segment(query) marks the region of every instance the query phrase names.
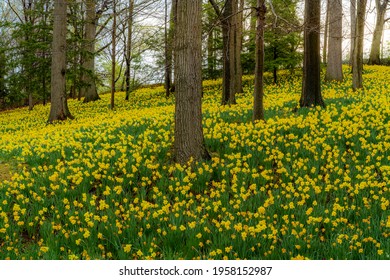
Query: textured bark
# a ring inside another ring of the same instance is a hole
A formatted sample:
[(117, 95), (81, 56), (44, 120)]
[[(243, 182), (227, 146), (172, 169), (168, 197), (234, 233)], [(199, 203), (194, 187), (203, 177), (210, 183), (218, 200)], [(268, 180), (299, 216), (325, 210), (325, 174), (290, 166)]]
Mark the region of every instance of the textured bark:
[(304, 66), (302, 95), (300, 101), (300, 107), (325, 106), (321, 93), (320, 76), (320, 61), (321, 63), (320, 51), (320, 0), (305, 0), (305, 17), (304, 40)]
[(376, 13), (377, 11), (376, 19), (376, 23), (374, 31), (369, 60), (368, 64), (375, 65), (379, 65), (381, 64), (380, 53), (380, 47), (383, 35), (383, 33), (385, 22), (385, 17), (387, 8), (389, 1), (390, 0), (386, 0), (380, 1), (381, 0), (376, 0)]
[(350, 16), (351, 28), (350, 32), (351, 36), (350, 47), (350, 64), (352, 67), (354, 50), (355, 45), (354, 43), (356, 31), (356, 8), (357, 0), (350, 0)]
[(72, 117), (68, 109), (66, 95), (66, 82), (65, 78), (66, 70), (66, 42), (67, 20), (67, 0), (56, 0), (54, 3), (54, 15), (53, 38), (52, 52), (53, 52), (52, 58), (51, 77), (51, 107), (48, 122), (50, 123), (56, 120), (64, 120)]
[(358, 89), (363, 87), (363, 79), (362, 75), (363, 67), (363, 54), (364, 32), (365, 18), (366, 12), (366, 8), (367, 0), (357, 0), (357, 5), (356, 32), (354, 38), (354, 48), (352, 66), (352, 87), (354, 91)]
[(97, 92), (95, 76), (95, 53), (96, 31), (97, 18), (96, 15), (96, 0), (86, 0), (86, 13), (85, 36), (86, 43), (85, 48), (86, 55), (84, 59), (84, 68), (87, 72), (84, 77), (84, 80), (86, 84), (86, 88), (84, 90), (84, 103), (99, 100), (99, 96)]
[(257, 12), (256, 10), (257, 18), (256, 47), (256, 51), (255, 58), (256, 62), (255, 77), (254, 100), (253, 121), (260, 120), (264, 120), (263, 91), (263, 84), (264, 62), (264, 34), (265, 22), (266, 8), (264, 0), (257, 0)]
[(125, 80), (126, 84), (126, 95), (125, 100), (129, 100), (131, 89), (131, 64), (132, 44), (132, 37), (133, 31), (132, 33), (133, 25), (134, 1), (135, 0), (129, 0), (129, 7), (127, 37), (126, 53), (125, 57), (126, 63)]
[(329, 6), (328, 10), (329, 18), (329, 33), (328, 56), (325, 81), (343, 81), (342, 62), (342, 0), (328, 0)]
[(191, 0), (183, 1), (174, 0), (177, 4), (177, 18), (175, 32), (175, 79), (176, 95), (175, 118), (175, 128), (174, 157), (176, 162), (183, 164), (187, 163), (191, 158), (196, 161), (210, 157), (205, 147), (203, 134), (202, 121), (201, 99), (202, 89), (202, 55), (201, 57), (202, 40), (201, 36), (202, 30), (201, 18), (202, 6), (202, 1), (198, 0)]

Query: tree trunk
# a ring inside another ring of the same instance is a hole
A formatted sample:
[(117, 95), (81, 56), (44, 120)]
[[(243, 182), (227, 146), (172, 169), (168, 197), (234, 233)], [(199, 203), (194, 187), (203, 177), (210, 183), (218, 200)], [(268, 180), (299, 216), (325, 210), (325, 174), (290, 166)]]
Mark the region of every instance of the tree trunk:
[(86, 55), (84, 59), (84, 68), (87, 72), (85, 76), (85, 81), (86, 85), (84, 103), (99, 100), (99, 96), (97, 92), (95, 76), (95, 53), (96, 31), (97, 18), (96, 13), (96, 0), (86, 0), (86, 14), (85, 35), (86, 45), (85, 43), (86, 50), (85, 48)]
[(215, 79), (216, 77), (216, 59), (215, 54), (216, 56), (215, 49), (215, 27), (214, 29), (215, 22), (215, 18), (213, 15), (212, 11), (207, 11), (206, 15), (207, 23), (207, 32), (208, 30), (207, 37), (207, 77), (210, 79)]
[(175, 30), (175, 79), (176, 95), (175, 118), (175, 128), (174, 157), (176, 162), (183, 164), (187, 163), (191, 159), (198, 161), (210, 157), (205, 147), (202, 124), (201, 93), (202, 95), (202, 56), (201, 52), (202, 46), (202, 26), (201, 21), (202, 1), (196, 0), (189, 0), (185, 1), (175, 0), (177, 4), (177, 20)]
[(112, 58), (111, 56), (112, 61), (111, 86), (111, 102), (110, 106), (113, 111), (115, 104), (115, 94), (116, 86), (115, 88), (116, 81), (115, 77), (116, 73), (115, 69), (116, 67), (116, 21), (117, 17), (116, 12), (116, 0), (113, 0), (113, 17), (112, 36)]
[(320, 11), (321, 5), (320, 0), (305, 0), (305, 17), (304, 40), (304, 66), (302, 95), (300, 101), (300, 107), (325, 106), (321, 93), (320, 76), (320, 64), (321, 60), (320, 53)]
[(257, 22), (256, 45), (256, 52), (255, 56), (256, 62), (255, 77), (254, 100), (253, 121), (260, 120), (264, 120), (263, 91), (263, 84), (264, 62), (264, 32), (265, 22), (266, 8), (264, 0), (257, 0)]
[(0, 48), (0, 108), (1, 106), (1, 100), (6, 97), (7, 93), (7, 87), (5, 77), (6, 79), (7, 70), (6, 72), (7, 58), (5, 52), (6, 51), (2, 48)]
[(236, 73), (235, 72), (236, 79), (236, 93), (242, 93), (243, 91), (242, 80), (242, 76), (243, 72), (242, 69), (241, 56), (243, 40), (243, 16), (244, 0), (240, 0), (240, 2), (236, 4), (237, 8), (236, 14), (236, 31), (235, 42), (236, 48), (235, 46), (236, 54), (235, 52)]
[(208, 78), (213, 79), (215, 78), (214, 74), (215, 68), (215, 61), (214, 42), (214, 29), (210, 30), (208, 34), (207, 45), (207, 68)]
[(47, 99), (47, 90), (46, 83), (47, 83), (46, 79), (46, 75), (44, 75), (42, 76), (42, 80), (43, 96), (43, 105), (46, 105)]
[[(276, 65), (274, 65), (273, 68), (273, 83), (276, 84), (278, 83), (278, 78), (277, 71), (278, 69)], [(276, 48), (276, 46), (273, 46), (273, 59), (275, 62), (278, 58), (277, 46)]]
[(376, 19), (376, 23), (374, 31), (369, 60), (367, 64), (375, 65), (379, 65), (381, 64), (380, 53), (380, 49), (383, 33), (385, 21), (385, 17), (387, 8), (389, 1), (390, 0), (379, 1), (381, 0), (376, 0), (376, 13), (377, 11)]
[(126, 54), (125, 58), (126, 62), (126, 69), (125, 73), (126, 89), (126, 95), (125, 100), (129, 100), (131, 89), (131, 64), (132, 44), (132, 36), (133, 22), (134, 4), (134, 0), (129, 0), (129, 4), (128, 25), (127, 39)]
[(363, 87), (363, 80), (362, 76), (363, 66), (363, 54), (364, 32), (365, 18), (366, 12), (366, 8), (367, 0), (358, 0), (357, 7), (356, 29), (356, 33), (354, 37), (354, 48), (352, 68), (352, 87), (354, 91), (358, 89)]
[(237, 90), (236, 86), (237, 82), (236, 77), (237, 74), (236, 69), (236, 50), (235, 52), (236, 44), (235, 45), (236, 38), (235, 26), (234, 5), (238, 6), (237, 5), (237, 0), (226, 0), (224, 3), (224, 7), (222, 13), (214, 0), (209, 0), (217, 14), (219, 18), (222, 27), (223, 47), (223, 78), (222, 91), (223, 89), (222, 98), (222, 105), (231, 104), (236, 104), (235, 95)]
[(165, 28), (164, 32), (165, 54), (165, 85), (166, 97), (168, 98), (170, 95), (171, 85), (172, 81), (171, 76), (171, 67), (172, 59), (171, 54), (172, 56), (170, 37), (169, 39), (168, 20), (168, 4), (167, 0), (165, 0)]
[(342, 62), (342, 0), (329, 0), (328, 2), (329, 6), (328, 10), (329, 18), (329, 34), (328, 57), (325, 81), (343, 81)]
[(326, 64), (328, 59), (327, 54), (328, 46), (330, 43), (328, 45), (329, 32), (329, 20), (330, 14), (329, 16), (330, 4), (329, 6), (331, 0), (327, 0), (326, 3), (326, 13), (325, 18), (326, 16), (325, 23), (324, 38), (323, 55), (323, 63)]
[(229, 25), (228, 46), (227, 55), (229, 56), (230, 72), (230, 77), (229, 100), (228, 104), (236, 104), (236, 100), (235, 95), (237, 91), (237, 79), (236, 48), (237, 44), (236, 43), (236, 35), (237, 17), (235, 16), (237, 9), (237, 0), (227, 0), (227, 4), (225, 6), (225, 10), (229, 11), (225, 15), (226, 20), (229, 22), (228, 27)]
[(66, 43), (67, 21), (67, 0), (55, 0), (54, 5), (54, 18), (52, 56), (51, 79), (51, 107), (48, 122), (51, 123), (57, 120), (64, 120), (72, 117), (68, 109), (66, 95), (66, 82), (65, 78), (66, 70)]
[(174, 41), (175, 31), (177, 19), (177, 1), (172, 1), (171, 15), (169, 16), (171, 17), (169, 34), (170, 36), (170, 60), (171, 58), (170, 69), (171, 77), (173, 80), (171, 84), (170, 92), (173, 93), (175, 92), (174, 69), (175, 69), (174, 64), (175, 66), (174, 53)]
[(353, 56), (355, 44), (354, 43), (356, 31), (356, 1), (358, 0), (350, 0), (350, 16), (351, 28), (350, 32), (351, 32), (350, 38), (351, 36), (350, 47), (350, 64), (352, 67), (353, 60)]
[(230, 69), (231, 67), (229, 51), (229, 32), (230, 28), (228, 22), (224, 20), (222, 23), (222, 33), (223, 49), (222, 47), (223, 55), (222, 53), (223, 59), (223, 71), (222, 92), (222, 99), (221, 104), (224, 105), (229, 104), (230, 97), (231, 81), (231, 71)]
[(33, 110), (34, 104), (33, 100), (33, 96), (31, 91), (30, 89), (29, 96), (29, 109), (30, 111)]

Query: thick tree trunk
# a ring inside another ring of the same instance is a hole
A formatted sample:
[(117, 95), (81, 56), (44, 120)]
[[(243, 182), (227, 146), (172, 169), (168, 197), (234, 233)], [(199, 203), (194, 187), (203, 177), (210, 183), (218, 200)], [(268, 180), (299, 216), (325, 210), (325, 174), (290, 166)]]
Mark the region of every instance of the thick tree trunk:
[(84, 67), (87, 72), (85, 75), (84, 80), (86, 84), (85, 93), (84, 103), (99, 100), (99, 96), (97, 92), (95, 76), (95, 53), (96, 31), (97, 18), (96, 13), (96, 0), (86, 0), (86, 15), (85, 34), (85, 38), (86, 42), (85, 47), (86, 55), (84, 59)]
[(132, 44), (132, 36), (133, 22), (134, 4), (134, 0), (129, 0), (129, 6), (128, 23), (126, 53), (125, 57), (126, 63), (125, 79), (126, 85), (126, 93), (125, 100), (129, 100), (131, 89), (131, 64)]
[(325, 106), (321, 93), (320, 74), (320, 64), (321, 60), (320, 53), (320, 11), (321, 6), (320, 0), (305, 0), (305, 17), (304, 40), (304, 66), (302, 95), (300, 101), (300, 107)]
[(328, 2), (329, 6), (328, 10), (329, 18), (329, 34), (328, 57), (325, 81), (329, 81), (343, 81), (342, 62), (342, 0), (329, 0)]
[(264, 0), (257, 0), (257, 22), (256, 45), (256, 51), (255, 58), (256, 62), (255, 77), (254, 100), (253, 121), (260, 120), (264, 120), (263, 91), (263, 84), (264, 62), (264, 32), (265, 22), (266, 8)]
[(175, 119), (175, 130), (174, 153), (175, 161), (182, 164), (186, 163), (191, 159), (197, 161), (210, 157), (205, 147), (203, 134), (202, 121), (201, 96), (202, 92), (202, 59), (201, 55), (202, 41), (201, 35), (202, 33), (201, 14), (202, 10), (202, 1), (196, 0), (174, 0), (177, 4), (177, 19), (175, 31), (175, 76), (176, 96)]
[(48, 122), (51, 123), (57, 120), (64, 120), (72, 117), (67, 107), (66, 90), (66, 82), (65, 78), (66, 68), (66, 52), (67, 10), (67, 0), (55, 0), (54, 5), (54, 16), (53, 39), (53, 44), (52, 48), (53, 52), (52, 58), (51, 77), (51, 107)]
[(352, 67), (352, 87), (354, 91), (358, 89), (363, 87), (363, 79), (362, 75), (363, 67), (363, 54), (364, 32), (365, 18), (366, 12), (366, 8), (367, 0), (358, 0), (357, 7), (356, 30), (354, 41), (354, 49)]
[(350, 32), (351, 32), (350, 38), (351, 36), (350, 45), (350, 64), (352, 67), (353, 60), (353, 56), (355, 44), (354, 43), (356, 32), (356, 8), (357, 0), (350, 0), (350, 16), (351, 28)]
[(379, 65), (381, 64), (380, 53), (380, 48), (383, 35), (384, 26), (385, 22), (385, 17), (387, 8), (389, 1), (390, 0), (379, 1), (381, 0), (376, 0), (376, 13), (377, 11), (376, 19), (376, 23), (374, 31), (369, 60), (367, 64), (375, 65)]

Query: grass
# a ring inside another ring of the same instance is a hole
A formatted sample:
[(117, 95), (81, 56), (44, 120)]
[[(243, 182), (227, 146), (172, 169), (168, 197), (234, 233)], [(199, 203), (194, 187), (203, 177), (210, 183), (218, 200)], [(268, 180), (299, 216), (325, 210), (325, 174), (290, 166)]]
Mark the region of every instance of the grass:
[[(388, 79), (390, 67), (366, 67), (364, 92), (352, 92), (347, 68), (345, 83), (329, 83), (322, 85), (327, 108), (301, 109), (293, 113), (299, 99), (301, 81), (297, 78), (282, 81), (280, 85), (268, 85), (265, 90), (266, 122), (251, 123), (252, 105), (251, 77), (245, 77), (245, 92), (237, 97), (238, 105), (220, 106), (220, 81), (204, 81), (204, 132), (206, 144), (212, 156), (212, 160), (183, 166), (172, 163), (170, 153), (172, 148), (174, 99), (165, 99), (163, 88), (141, 89), (134, 93), (130, 102), (124, 102), (124, 93), (118, 93), (116, 111), (109, 110), (109, 96), (102, 96), (102, 100), (89, 105), (72, 100), (69, 105), (75, 119), (53, 125), (46, 125), (49, 107), (36, 106), (32, 112), (24, 108), (0, 113), (0, 155), (2, 175), (0, 183), (0, 259), (333, 259), (389, 259), (390, 213), (389, 209), (390, 143), (390, 115)], [(11, 171), (4, 163), (15, 165), (16, 172)]]

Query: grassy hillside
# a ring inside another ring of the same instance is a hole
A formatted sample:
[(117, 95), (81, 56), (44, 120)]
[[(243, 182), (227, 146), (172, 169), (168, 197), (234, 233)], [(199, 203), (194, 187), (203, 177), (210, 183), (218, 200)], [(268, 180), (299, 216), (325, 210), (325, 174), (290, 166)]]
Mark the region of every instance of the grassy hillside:
[(210, 161), (183, 166), (172, 163), (170, 153), (172, 148), (174, 99), (165, 99), (163, 88), (141, 89), (134, 93), (130, 102), (125, 102), (123, 93), (116, 94), (117, 106), (115, 112), (109, 109), (109, 96), (102, 96), (102, 100), (87, 105), (73, 100), (69, 105), (75, 119), (53, 125), (46, 124), (50, 107), (36, 106), (32, 112), (22, 109), (0, 113), (0, 259), (282, 259), (390, 259), (390, 191), (390, 103), (389, 67), (365, 67), (365, 92), (351, 92), (349, 74), (344, 83), (322, 85), (327, 108), (300, 109), (294, 114), (300, 95), (301, 82), (295, 78), (287, 78), (278, 86), (266, 86), (265, 91), (266, 122), (251, 123), (252, 87), (248, 76), (245, 93), (238, 96), (238, 105), (220, 107), (221, 81), (206, 81), (204, 93), (204, 131), (206, 144), (212, 156)]

